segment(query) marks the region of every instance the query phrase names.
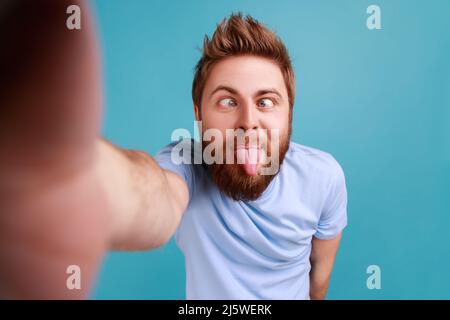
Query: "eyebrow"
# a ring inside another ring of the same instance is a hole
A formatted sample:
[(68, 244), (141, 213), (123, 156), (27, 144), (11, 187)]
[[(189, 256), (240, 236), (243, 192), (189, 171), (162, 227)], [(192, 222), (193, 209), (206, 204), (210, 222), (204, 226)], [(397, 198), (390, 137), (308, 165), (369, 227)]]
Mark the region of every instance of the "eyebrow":
[(231, 87), (222, 85), (218, 85), (212, 92), (211, 91), (210, 98), (217, 92), (222, 90), (227, 91), (232, 94), (238, 94), (237, 90)]
[[(239, 94), (237, 90), (231, 87), (222, 85), (218, 85), (212, 92), (211, 91), (210, 98), (217, 92), (222, 90), (227, 91), (232, 94)], [(277, 90), (273, 88), (267, 88), (269, 89), (264, 89), (258, 90), (254, 96), (261, 96), (270, 93), (277, 95), (279, 98), (283, 98), (282, 97), (281, 93)]]
[(282, 97), (281, 93), (277, 90), (273, 88), (269, 88), (271, 89), (265, 89), (257, 91), (256, 95), (254, 96), (260, 96), (270, 93), (277, 95), (279, 98), (283, 98)]

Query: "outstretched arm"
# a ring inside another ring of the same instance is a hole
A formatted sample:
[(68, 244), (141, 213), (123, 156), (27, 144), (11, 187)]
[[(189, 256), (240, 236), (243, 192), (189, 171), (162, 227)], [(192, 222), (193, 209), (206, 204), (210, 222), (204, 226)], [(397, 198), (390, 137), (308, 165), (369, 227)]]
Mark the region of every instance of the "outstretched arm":
[[(95, 32), (86, 2), (79, 0), (12, 0), (0, 4), (0, 38), (4, 44), (0, 53), (0, 118), (2, 125), (0, 131), (0, 298), (86, 298), (104, 253), (107, 249), (144, 249), (159, 246), (169, 239), (176, 227), (187, 203), (188, 193), (185, 182), (174, 174), (161, 169), (150, 156), (142, 152), (120, 149), (98, 138), (101, 116), (102, 96), (100, 68)], [(80, 5), (82, 14), (82, 30), (70, 30), (66, 29), (67, 7), (74, 4)], [(78, 265), (81, 271), (81, 290), (70, 290), (66, 284), (69, 265)]]

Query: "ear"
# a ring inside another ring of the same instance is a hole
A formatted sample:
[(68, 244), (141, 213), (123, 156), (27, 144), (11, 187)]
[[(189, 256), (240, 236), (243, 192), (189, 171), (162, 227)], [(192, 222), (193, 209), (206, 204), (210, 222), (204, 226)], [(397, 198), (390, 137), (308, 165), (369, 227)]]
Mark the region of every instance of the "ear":
[(195, 119), (196, 121), (200, 121), (201, 117), (200, 116), (200, 111), (197, 105), (194, 102), (194, 109)]

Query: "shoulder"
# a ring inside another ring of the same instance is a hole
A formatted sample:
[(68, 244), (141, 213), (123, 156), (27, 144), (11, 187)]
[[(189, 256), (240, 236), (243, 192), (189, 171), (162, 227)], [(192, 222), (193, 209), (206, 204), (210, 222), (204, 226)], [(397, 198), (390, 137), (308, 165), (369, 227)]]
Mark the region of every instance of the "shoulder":
[(172, 142), (161, 149), (154, 157), (156, 161), (162, 169), (169, 170), (177, 174), (185, 180), (188, 184), (189, 190), (192, 191), (194, 187), (195, 175), (194, 167), (196, 150), (199, 148), (195, 146), (195, 140), (185, 139), (178, 141)]
[(171, 161), (176, 164), (181, 164), (190, 165), (197, 162), (194, 161), (201, 155), (201, 148), (195, 140), (191, 139), (183, 139), (181, 140), (172, 142), (161, 149), (160, 150), (155, 157), (157, 160), (170, 158)]
[(343, 176), (343, 169), (333, 155), (325, 151), (319, 150), (319, 149), (304, 145), (291, 141), (285, 160), (290, 165), (295, 167), (299, 170), (312, 174), (316, 177), (319, 175), (333, 179)]

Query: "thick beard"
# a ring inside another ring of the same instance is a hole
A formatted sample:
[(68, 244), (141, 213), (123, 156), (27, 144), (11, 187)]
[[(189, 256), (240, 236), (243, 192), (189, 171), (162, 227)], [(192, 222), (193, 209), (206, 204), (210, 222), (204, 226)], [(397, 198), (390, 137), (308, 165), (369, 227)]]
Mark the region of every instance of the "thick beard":
[[(247, 175), (241, 164), (203, 164), (206, 168), (212, 179), (220, 191), (229, 197), (237, 201), (253, 201), (259, 198), (269, 185), (278, 173), (279, 169), (274, 175), (259, 175), (251, 176)], [(291, 135), (291, 127), (290, 127), (287, 135), (280, 137), (279, 154), (279, 167), (280, 169), (289, 147), (289, 143)], [(203, 141), (203, 151), (209, 142)]]

